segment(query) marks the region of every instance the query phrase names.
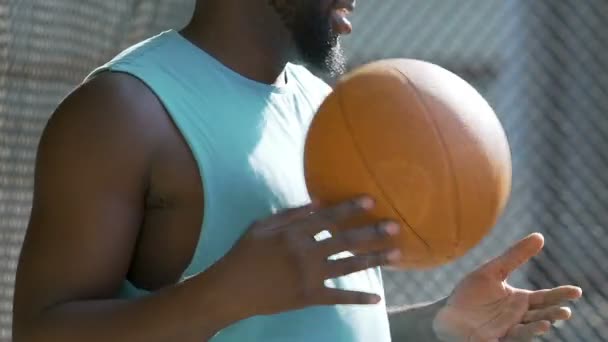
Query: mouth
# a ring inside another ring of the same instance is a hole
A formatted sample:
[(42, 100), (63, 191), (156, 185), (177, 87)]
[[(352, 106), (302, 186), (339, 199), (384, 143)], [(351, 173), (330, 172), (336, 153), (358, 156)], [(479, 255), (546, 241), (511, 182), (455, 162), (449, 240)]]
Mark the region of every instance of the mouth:
[(335, 32), (340, 35), (345, 35), (351, 33), (353, 29), (352, 23), (350, 22), (348, 18), (355, 8), (355, 0), (336, 0), (334, 5), (331, 10), (331, 15), (330, 15), (332, 27)]

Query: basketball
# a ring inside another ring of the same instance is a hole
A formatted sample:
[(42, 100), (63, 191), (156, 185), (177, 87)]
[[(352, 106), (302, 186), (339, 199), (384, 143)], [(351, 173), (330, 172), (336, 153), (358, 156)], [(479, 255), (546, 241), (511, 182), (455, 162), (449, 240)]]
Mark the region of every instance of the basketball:
[(407, 269), (425, 269), (443, 265), (463, 256), (480, 242), (496, 224), (506, 205), (511, 189), (512, 170), (510, 149), (504, 129), (492, 108), (474, 87), (455, 74), (437, 65), (422, 61), (407, 59), (392, 59), (372, 62), (350, 72), (338, 80), (333, 91), (324, 101), (310, 126), (306, 140), (304, 161), (306, 182), (311, 197), (318, 199), (322, 205), (330, 205), (364, 194), (370, 195), (376, 202), (375, 207), (359, 223), (389, 219), (399, 222), (402, 230), (394, 239), (395, 247), (402, 249), (403, 261), (397, 267)]

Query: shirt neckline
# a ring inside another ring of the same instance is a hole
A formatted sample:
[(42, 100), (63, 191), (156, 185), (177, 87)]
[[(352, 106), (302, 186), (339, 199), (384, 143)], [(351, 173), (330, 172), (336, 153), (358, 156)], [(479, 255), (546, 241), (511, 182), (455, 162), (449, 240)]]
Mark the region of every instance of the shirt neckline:
[(195, 45), (175, 30), (171, 29), (163, 33), (174, 37), (188, 48), (194, 50), (195, 53), (202, 57), (206, 61), (212, 64), (225, 74), (248, 87), (267, 93), (287, 93), (294, 85), (295, 79), (291, 71), (291, 66), (288, 62), (283, 74), (287, 79), (285, 83), (281, 85), (263, 83), (246, 77), (230, 68), (214, 57), (199, 47)]

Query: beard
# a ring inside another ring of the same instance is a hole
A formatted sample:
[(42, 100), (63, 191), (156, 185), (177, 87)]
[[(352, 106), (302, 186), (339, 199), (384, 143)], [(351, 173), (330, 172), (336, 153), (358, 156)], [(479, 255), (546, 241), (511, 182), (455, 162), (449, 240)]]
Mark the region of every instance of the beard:
[[(290, 1), (270, 1), (275, 9), (280, 14), (283, 21), (292, 34), (296, 50), (295, 61), (299, 62), (309, 67), (328, 74), (333, 77), (338, 76), (345, 72), (346, 66), (346, 61), (343, 50), (340, 43), (340, 36), (334, 30), (331, 24), (330, 13), (323, 13), (320, 5), (320, 1), (316, 0)], [(290, 6), (285, 4), (290, 2)], [(297, 5), (293, 5), (294, 1)]]

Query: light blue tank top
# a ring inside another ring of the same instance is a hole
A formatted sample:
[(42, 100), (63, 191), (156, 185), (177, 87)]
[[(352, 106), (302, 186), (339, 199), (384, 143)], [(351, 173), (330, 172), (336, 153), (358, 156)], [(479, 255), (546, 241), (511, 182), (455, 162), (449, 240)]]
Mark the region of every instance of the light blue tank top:
[[(170, 30), (142, 42), (124, 51), (107, 64), (95, 70), (89, 77), (108, 70), (128, 73), (144, 82), (158, 97), (187, 142), (196, 161), (203, 181), (205, 204), (202, 231), (193, 259), (183, 275), (183, 279), (199, 274), (226, 254), (253, 221), (266, 217), (281, 209), (307, 204), (309, 200), (303, 173), (303, 150), (306, 132), (313, 116), (318, 107), (331, 90), (328, 85), (301, 66), (290, 64), (286, 69), (287, 83), (283, 86), (272, 86), (248, 79), (233, 71), (182, 37), (178, 32)], [(390, 334), (384, 301), (374, 306), (320, 306), (274, 315), (252, 317), (221, 330), (211, 342), (389, 342)], [(380, 269), (370, 270), (327, 281), (327, 286), (384, 294)], [(121, 298), (132, 298), (148, 294), (125, 281), (121, 294)]]

